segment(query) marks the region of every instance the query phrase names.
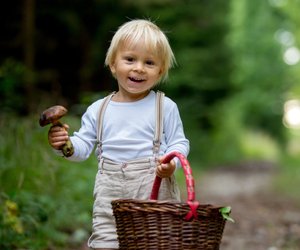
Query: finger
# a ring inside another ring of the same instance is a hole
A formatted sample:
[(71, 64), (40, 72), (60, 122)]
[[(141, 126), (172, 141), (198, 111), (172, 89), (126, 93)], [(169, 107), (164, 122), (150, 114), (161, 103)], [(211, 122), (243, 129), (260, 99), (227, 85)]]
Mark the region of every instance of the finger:
[(162, 165), (158, 165), (160, 166), (157, 166), (156, 173), (156, 175), (162, 178), (165, 178), (166, 177), (166, 173), (165, 172), (162, 168)]
[(49, 142), (67, 141), (69, 138), (67, 133), (65, 132), (51, 132), (53, 133), (49, 133), (48, 138)]
[(68, 131), (69, 129), (69, 125), (67, 124), (63, 124), (63, 128)]
[(169, 166), (166, 164), (161, 164), (161, 168), (163, 172), (164, 171), (168, 170)]
[(49, 142), (55, 142), (62, 141), (66, 142), (69, 139), (68, 134), (66, 131), (60, 131), (56, 132), (50, 131), (48, 135), (48, 138)]
[(65, 131), (65, 128), (61, 126), (57, 125), (54, 125), (50, 127), (49, 131), (57, 132), (60, 131)]
[(156, 176), (157, 174), (160, 178), (161, 176), (160, 165), (158, 165), (155, 172), (156, 172)]
[(160, 164), (163, 162), (164, 157), (163, 156), (159, 156), (158, 161)]
[(160, 178), (164, 178), (164, 176), (165, 175), (161, 174), (161, 172), (157, 170), (156, 173), (156, 175), (160, 177)]
[(66, 144), (66, 141), (53, 141), (48, 143), (50, 144), (50, 145), (56, 149), (60, 149), (62, 146)]
[(66, 135), (61, 135), (59, 136), (49, 136), (49, 139), (50, 141), (55, 143), (56, 142), (61, 142), (59, 141), (65, 142), (70, 138)]
[(51, 146), (56, 149), (60, 149), (64, 144), (65, 146), (65, 142), (63, 142), (59, 141), (61, 142), (51, 143)]
[(168, 173), (169, 169), (169, 168), (168, 164), (162, 164), (160, 165), (159, 166), (159, 170), (160, 174), (164, 175)]
[(49, 137), (49, 144), (56, 149), (58, 149), (65, 144), (66, 144), (67, 140), (68, 140), (68, 136), (60, 136), (56, 137)]
[(51, 126), (48, 133), (50, 134), (51, 132), (51, 134), (54, 133), (61, 133), (68, 134), (68, 133), (65, 127), (60, 126), (56, 125), (52, 126)]

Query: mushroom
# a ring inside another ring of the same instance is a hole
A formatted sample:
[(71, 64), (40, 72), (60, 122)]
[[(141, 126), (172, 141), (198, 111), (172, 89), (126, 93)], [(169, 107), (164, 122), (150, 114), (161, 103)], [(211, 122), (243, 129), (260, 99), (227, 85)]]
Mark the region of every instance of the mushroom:
[[(42, 113), (39, 120), (39, 124), (43, 127), (49, 124), (51, 124), (54, 126), (59, 126), (63, 128), (64, 128), (63, 124), (58, 120), (63, 117), (68, 111), (65, 107), (58, 105), (57, 105), (49, 108), (42, 112)], [(69, 140), (59, 149), (61, 149), (64, 155), (64, 156), (68, 157), (72, 155), (74, 153), (74, 149), (72, 144), (70, 140)]]

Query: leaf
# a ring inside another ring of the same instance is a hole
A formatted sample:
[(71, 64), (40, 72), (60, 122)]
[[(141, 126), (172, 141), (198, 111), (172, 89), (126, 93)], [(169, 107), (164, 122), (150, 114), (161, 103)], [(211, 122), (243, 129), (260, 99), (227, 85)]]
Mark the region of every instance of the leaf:
[(225, 207), (223, 207), (219, 209), (219, 210), (222, 215), (222, 216), (224, 219), (234, 223), (235, 221), (229, 216), (231, 211), (231, 207), (229, 206)]

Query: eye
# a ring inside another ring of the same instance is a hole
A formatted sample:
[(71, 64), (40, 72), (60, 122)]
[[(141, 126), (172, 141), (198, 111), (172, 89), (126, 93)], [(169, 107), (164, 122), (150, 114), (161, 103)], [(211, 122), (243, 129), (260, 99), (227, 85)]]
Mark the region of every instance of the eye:
[(124, 59), (125, 60), (128, 62), (133, 62), (134, 60), (134, 58), (130, 56), (125, 56)]
[(146, 63), (148, 65), (155, 65), (155, 62), (151, 60), (147, 60)]

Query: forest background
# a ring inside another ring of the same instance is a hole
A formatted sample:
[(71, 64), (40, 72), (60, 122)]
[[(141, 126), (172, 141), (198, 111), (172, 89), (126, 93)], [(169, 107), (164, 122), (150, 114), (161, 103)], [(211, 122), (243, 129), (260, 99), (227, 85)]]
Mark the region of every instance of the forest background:
[(79, 128), (81, 116), (89, 104), (117, 88), (116, 83), (109, 71), (104, 65), (104, 58), (111, 39), (118, 26), (131, 19), (144, 18), (153, 20), (166, 32), (177, 59), (177, 66), (171, 70), (169, 82), (157, 86), (178, 104), (185, 127), (185, 132), (191, 143), (189, 159), (194, 170), (198, 172), (221, 165), (225, 166), (245, 161), (266, 161), (279, 165), (282, 173), (277, 183), (278, 191), (298, 199), (295, 193), (289, 191), (299, 189), (300, 123), (300, 63), (300, 31), (299, 0), (232, 0), (228, 1), (216, 0), (211, 1), (201, 0), (84, 0), (64, 1), (58, 0), (44, 1), (26, 0), (20, 1), (9, 1), (0, 10), (1, 39), (0, 46), (0, 249), (66, 249), (66, 245), (79, 244), (87, 238), (91, 229), (92, 188), (97, 167), (94, 155), (84, 163), (71, 163), (55, 156), (47, 143), (47, 129), (38, 127), (39, 114), (47, 107), (57, 104), (65, 105), (70, 112), (63, 120), (71, 125), (71, 132)]

